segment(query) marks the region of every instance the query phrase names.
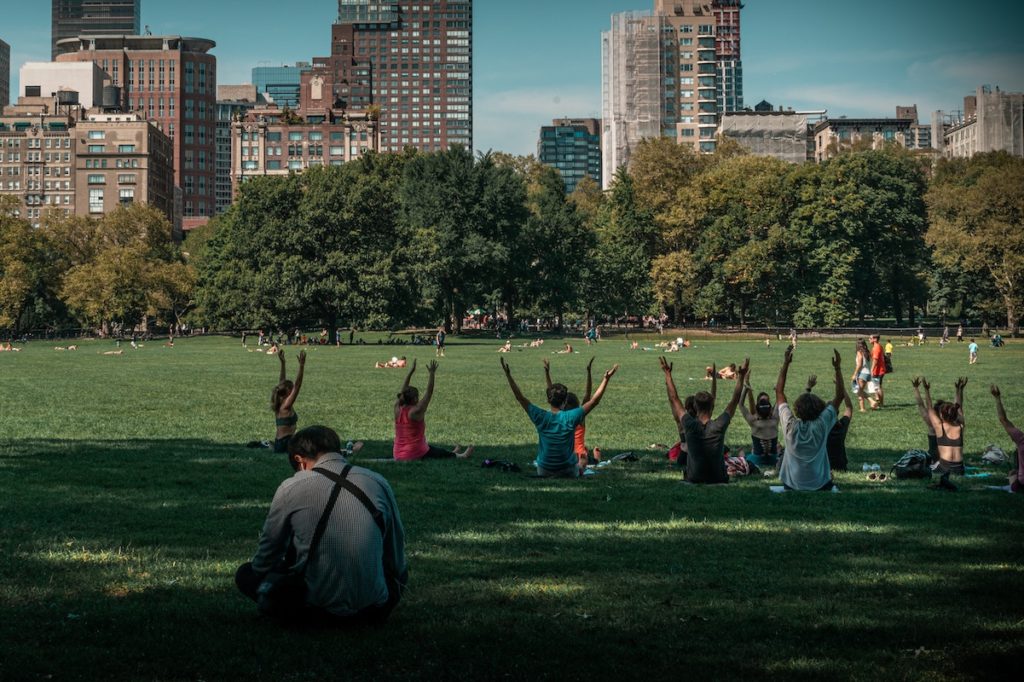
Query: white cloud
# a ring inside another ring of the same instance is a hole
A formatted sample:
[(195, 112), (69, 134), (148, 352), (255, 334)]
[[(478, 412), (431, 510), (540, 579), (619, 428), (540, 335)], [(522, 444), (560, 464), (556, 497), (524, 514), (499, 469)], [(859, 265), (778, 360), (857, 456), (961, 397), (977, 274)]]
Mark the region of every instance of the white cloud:
[(559, 117), (600, 117), (600, 94), (598, 90), (576, 86), (567, 88), (527, 88), (497, 91), (476, 96), (474, 103), (474, 141), (476, 149), (502, 151), (521, 155), (535, 154), (540, 127)]

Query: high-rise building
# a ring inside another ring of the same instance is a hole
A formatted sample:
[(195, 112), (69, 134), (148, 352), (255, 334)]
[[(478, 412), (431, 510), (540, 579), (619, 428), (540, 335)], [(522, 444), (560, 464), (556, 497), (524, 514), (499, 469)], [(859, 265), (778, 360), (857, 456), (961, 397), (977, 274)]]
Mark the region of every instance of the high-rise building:
[(472, 0), (434, 0), (430, 3), (413, 0), (393, 0), (385, 4), (377, 0), (339, 0), (339, 16), (332, 28), (330, 56), (314, 58), (311, 69), (302, 73), (300, 107), (310, 116), (326, 116), (330, 109), (369, 111), (379, 119), (382, 151), (400, 151), (408, 145), (425, 151), (442, 150), (455, 143), (473, 147), (472, 87), (472, 43), (473, 11)]
[(304, 69), (309, 69), (312, 65), (307, 62), (298, 62), (293, 66), (260, 66), (252, 68), (252, 82), (255, 86), (258, 94), (263, 95), (267, 101), (275, 103), (282, 108), (287, 107), (294, 111), (299, 106), (301, 86), (301, 74)]
[(627, 12), (613, 15), (610, 30), (602, 34), (603, 183), (607, 186), (618, 168), (628, 164), (632, 152), (642, 139), (659, 135), (673, 138), (699, 152), (713, 153), (720, 113), (742, 109), (742, 68), (740, 58), (740, 11), (743, 6), (738, 0), (654, 0), (654, 12)]
[(243, 118), (247, 113), (257, 105), (259, 98), (256, 86), (252, 84), (244, 85), (225, 85), (217, 87), (216, 120), (216, 148), (215, 213), (220, 214), (229, 208), (232, 202), (232, 123)]
[(138, 35), (140, 31), (141, 0), (52, 0), (51, 58), (55, 58), (58, 53), (57, 43), (62, 39), (98, 35)]
[(209, 52), (216, 46), (213, 40), (172, 35), (148, 36), (100, 36), (66, 39), (59, 42), (57, 62), (92, 61), (110, 75), (112, 85), (119, 89), (119, 95), (124, 108), (154, 122), (174, 141), (175, 184), (182, 189), (182, 223), (186, 231), (206, 222), (215, 212), (216, 116), (216, 57)]
[(10, 46), (2, 40), (0, 40), (0, 109), (10, 103)]
[(551, 126), (542, 126), (538, 143), (538, 158), (541, 163), (557, 168), (561, 172), (567, 193), (572, 193), (583, 178), (588, 176), (601, 185), (601, 123), (599, 119), (585, 118), (583, 119), (555, 119)]
[(1011, 93), (987, 86), (977, 88), (976, 95), (964, 97), (964, 110), (948, 116), (941, 111), (934, 112), (932, 118), (932, 145), (947, 158), (968, 158), (979, 152), (1004, 151), (1015, 156), (1024, 156), (1024, 93)]

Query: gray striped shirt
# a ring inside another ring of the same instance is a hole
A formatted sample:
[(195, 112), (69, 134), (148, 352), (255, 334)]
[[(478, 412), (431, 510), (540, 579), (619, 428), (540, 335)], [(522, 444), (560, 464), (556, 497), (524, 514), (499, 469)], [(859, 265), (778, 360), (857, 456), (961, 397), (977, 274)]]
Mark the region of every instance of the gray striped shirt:
[[(383, 537), (369, 510), (351, 493), (342, 488), (312, 562), (306, 569), (309, 603), (340, 616), (350, 615), (370, 606), (384, 604), (388, 599), (387, 578), (394, 584), (406, 571), (403, 528), (392, 489), (381, 475), (361, 467), (352, 467), (347, 478), (363, 491), (384, 516), (385, 528)], [(335, 483), (324, 475), (313, 471), (300, 471), (280, 484), (275, 494), (260, 538), (258, 550), (252, 561), (253, 571), (262, 575), (275, 568), (280, 569), (290, 542), (295, 544), (297, 555), (295, 569), (305, 566), (314, 531)], [(315, 466), (340, 474), (347, 462), (340, 454), (332, 453), (321, 457)]]

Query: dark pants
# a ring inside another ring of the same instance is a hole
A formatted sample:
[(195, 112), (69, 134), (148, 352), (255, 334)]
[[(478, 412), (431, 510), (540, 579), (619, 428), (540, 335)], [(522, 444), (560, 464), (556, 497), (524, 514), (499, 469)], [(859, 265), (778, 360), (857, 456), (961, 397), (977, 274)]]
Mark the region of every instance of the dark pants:
[[(369, 606), (354, 614), (346, 616), (340, 616), (314, 606), (303, 604), (296, 611), (299, 615), (295, 617), (293, 624), (297, 624), (328, 627), (357, 627), (383, 624), (400, 600), (400, 590), (389, 587), (389, 599), (385, 604)], [(250, 561), (237, 568), (235, 579), (236, 585), (241, 592), (255, 602), (258, 598), (258, 591), (264, 576), (254, 571)]]
[(443, 459), (456, 457), (455, 452), (454, 451), (446, 450), (430, 445), (429, 444), (427, 453), (423, 457), (422, 459)]

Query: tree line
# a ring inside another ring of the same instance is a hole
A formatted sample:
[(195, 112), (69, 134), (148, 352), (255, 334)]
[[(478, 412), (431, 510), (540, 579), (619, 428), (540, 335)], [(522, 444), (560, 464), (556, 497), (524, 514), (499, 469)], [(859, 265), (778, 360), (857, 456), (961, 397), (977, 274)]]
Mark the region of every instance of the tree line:
[(314, 326), (386, 329), (441, 323), (458, 330), (467, 309), (480, 307), (507, 320), (542, 318), (560, 324), (568, 320), (663, 316), (672, 323), (720, 322), (829, 328), (880, 317), (914, 325), (922, 313), (1017, 326), (1024, 272), (1024, 160), (998, 152), (936, 163), (897, 147), (845, 152), (822, 164), (791, 165), (768, 157), (750, 156), (726, 139), (714, 155), (698, 155), (665, 139), (644, 140), (606, 193), (587, 178), (568, 196), (559, 173), (531, 158), (496, 153), (476, 155), (460, 146), (436, 153), (370, 154), (342, 166), (314, 168), (300, 174), (250, 179), (229, 211), (189, 235), (182, 249), (170, 243), (167, 221), (147, 206), (131, 206), (99, 219), (48, 216), (38, 231), (11, 215), (12, 204), (0, 211), (0, 328), (19, 329), (76, 322), (92, 327), (133, 325), (140, 320), (228, 329)]

